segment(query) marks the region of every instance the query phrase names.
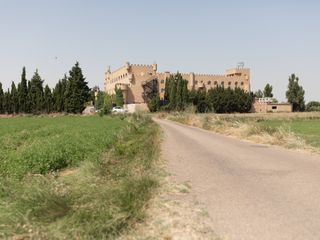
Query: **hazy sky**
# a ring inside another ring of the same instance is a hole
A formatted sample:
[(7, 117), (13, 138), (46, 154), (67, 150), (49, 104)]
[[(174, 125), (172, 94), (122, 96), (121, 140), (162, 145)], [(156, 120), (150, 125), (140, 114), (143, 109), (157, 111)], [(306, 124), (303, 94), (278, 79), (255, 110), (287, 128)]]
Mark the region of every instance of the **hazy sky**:
[(275, 96), (280, 100), (284, 100), (289, 74), (296, 73), (300, 78), (300, 82), (306, 90), (306, 100), (320, 100), (320, 2), (307, 0), (236, 1), (228, 0), (148, 0), (104, 0), (50, 0), (0, 0), (0, 80), (6, 89), (14, 81), (20, 81), (21, 70), (24, 65), (27, 69), (27, 77), (30, 79), (35, 69), (39, 69), (40, 74), (51, 87), (69, 70), (75, 62), (79, 61), (91, 87), (95, 85), (103, 86), (104, 73), (108, 65), (113, 69), (120, 67), (126, 62), (149, 64), (156, 62), (160, 71), (211, 73), (224, 73), (225, 69), (236, 66), (237, 62), (244, 61), (246, 66), (251, 68), (252, 77), (251, 81), (253, 92), (267, 83), (273, 84)]

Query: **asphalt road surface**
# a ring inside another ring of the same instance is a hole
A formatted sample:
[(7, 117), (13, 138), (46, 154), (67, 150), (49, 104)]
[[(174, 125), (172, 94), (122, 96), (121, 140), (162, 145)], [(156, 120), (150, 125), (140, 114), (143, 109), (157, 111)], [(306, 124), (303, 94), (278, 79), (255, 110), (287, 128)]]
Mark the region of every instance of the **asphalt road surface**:
[(211, 226), (218, 235), (227, 240), (314, 240), (320, 240), (320, 156), (264, 145), (251, 143), (212, 133), (208, 131), (164, 120), (157, 120), (164, 132), (164, 140), (162, 148), (163, 155), (168, 161), (168, 169), (179, 182), (191, 181), (192, 193), (196, 195), (198, 200), (205, 205), (212, 220)]

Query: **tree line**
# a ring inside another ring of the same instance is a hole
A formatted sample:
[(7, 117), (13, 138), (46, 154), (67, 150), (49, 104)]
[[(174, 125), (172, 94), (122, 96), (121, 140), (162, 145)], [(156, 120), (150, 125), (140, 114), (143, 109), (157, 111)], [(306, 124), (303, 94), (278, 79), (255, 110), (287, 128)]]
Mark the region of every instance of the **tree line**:
[(65, 75), (56, 85), (52, 90), (47, 84), (44, 87), (44, 82), (37, 69), (34, 73), (31, 79), (27, 81), (26, 74), (26, 68), (23, 67), (20, 81), (17, 85), (12, 80), (11, 87), (4, 91), (1, 82), (0, 84), (0, 114), (35, 114), (57, 112), (78, 113), (82, 113), (85, 107), (85, 103), (92, 100), (92, 94), (90, 94), (90, 90), (78, 62), (77, 62), (69, 72), (69, 76)]
[(227, 113), (238, 112), (242, 113), (249, 112), (251, 109), (253, 99), (251, 94), (239, 88), (234, 89), (221, 87), (212, 88), (206, 91), (206, 89), (188, 90), (188, 81), (184, 79), (180, 73), (173, 75), (166, 79), (165, 85), (164, 100), (160, 101), (159, 96), (155, 96), (148, 102), (148, 106), (151, 112), (155, 112), (160, 110), (169, 111), (184, 111), (189, 106), (194, 106), (198, 113), (212, 112), (221, 113)]

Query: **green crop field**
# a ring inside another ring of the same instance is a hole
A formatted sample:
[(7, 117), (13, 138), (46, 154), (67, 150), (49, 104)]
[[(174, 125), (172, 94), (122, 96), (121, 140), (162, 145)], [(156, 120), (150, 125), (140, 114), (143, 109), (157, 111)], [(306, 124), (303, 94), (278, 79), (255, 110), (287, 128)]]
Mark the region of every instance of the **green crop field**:
[(116, 119), (95, 117), (64, 116), (66, 117), (39, 117), (0, 119), (0, 174), (2, 175), (21, 177), (28, 173), (37, 174), (43, 174), (70, 166), (76, 166), (82, 161), (89, 159), (94, 161), (111, 146), (114, 139), (119, 130), (125, 126), (127, 122)]
[(128, 229), (144, 217), (144, 210), (147, 202), (150, 198), (153, 190), (158, 185), (157, 180), (155, 163), (159, 152), (158, 147), (159, 133), (157, 125), (148, 118), (136, 115), (121, 117), (90, 117), (74, 116), (52, 117), (23, 117), (0, 119), (0, 239), (112, 239)]
[(279, 119), (272, 119), (260, 122), (259, 124), (264, 126), (268, 126), (274, 128), (283, 128), (293, 132), (294, 133), (305, 140), (307, 144), (317, 148), (320, 148), (320, 118), (294, 118), (290, 119), (285, 119), (287, 120)]

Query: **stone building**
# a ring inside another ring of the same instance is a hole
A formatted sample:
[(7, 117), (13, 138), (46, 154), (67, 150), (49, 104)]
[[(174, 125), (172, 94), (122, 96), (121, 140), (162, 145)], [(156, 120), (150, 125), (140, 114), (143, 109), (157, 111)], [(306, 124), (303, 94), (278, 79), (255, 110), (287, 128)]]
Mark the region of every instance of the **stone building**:
[[(125, 65), (114, 71), (108, 70), (105, 74), (104, 89), (109, 94), (113, 94), (115, 91), (115, 86), (120, 87), (123, 92), (125, 104), (141, 104), (147, 101), (146, 96), (147, 92), (153, 91), (158, 92), (162, 100), (164, 96), (166, 78), (175, 73), (165, 72), (161, 73), (157, 72), (157, 64), (147, 65), (125, 63)], [(250, 69), (240, 66), (228, 70), (222, 75), (208, 74), (182, 73), (183, 78), (188, 81), (188, 89), (208, 89), (220, 86), (227, 88), (229, 87), (233, 89), (238, 87), (248, 92), (250, 91)]]
[(259, 113), (271, 113), (288, 112), (292, 112), (292, 104), (288, 103), (275, 103), (273, 102), (273, 98), (256, 98), (254, 101), (252, 108), (252, 112)]

